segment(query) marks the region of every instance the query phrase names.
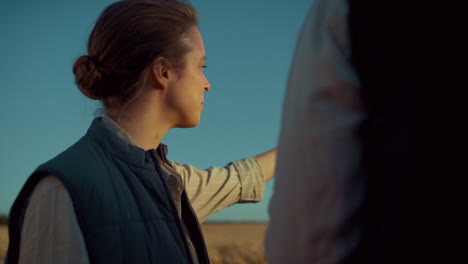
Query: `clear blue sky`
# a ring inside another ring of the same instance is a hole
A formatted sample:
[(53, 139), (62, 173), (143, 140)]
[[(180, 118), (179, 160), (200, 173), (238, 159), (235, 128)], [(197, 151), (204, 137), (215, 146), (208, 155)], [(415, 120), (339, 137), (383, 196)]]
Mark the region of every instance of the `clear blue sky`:
[[(288, 72), (298, 32), (312, 0), (283, 1), (279, 0), (245, 0), (233, 1), (211, 0), (190, 1), (198, 9), (201, 18), (199, 27), (204, 39), (207, 56), (206, 74), (212, 86), (212, 90), (205, 95), (205, 107), (200, 125), (196, 128), (171, 130), (162, 141), (169, 146), (169, 158), (180, 163), (189, 163), (201, 168), (224, 165), (229, 162), (258, 154), (276, 146), (280, 128), (281, 110)], [(71, 69), (75, 59), (86, 52), (86, 40), (100, 12), (113, 1), (106, 0), (54, 1), (47, 0), (2, 1), (0, 3), (0, 125), (0, 214), (6, 214), (26, 179), (36, 167), (66, 149), (84, 134), (100, 105), (84, 97), (75, 86)], [(236, 205), (213, 216), (210, 221), (268, 221), (267, 209), (274, 183), (270, 182), (267, 186), (265, 199), (262, 203)]]

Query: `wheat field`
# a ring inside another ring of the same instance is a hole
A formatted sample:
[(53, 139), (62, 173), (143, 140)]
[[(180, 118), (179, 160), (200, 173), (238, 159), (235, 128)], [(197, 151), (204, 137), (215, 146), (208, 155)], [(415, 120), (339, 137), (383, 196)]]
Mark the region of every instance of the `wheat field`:
[(213, 223), (209, 224), (205, 224), (202, 226), (210, 257), (211, 263), (216, 264), (261, 264), (266, 263), (263, 244), (265, 232), (267, 227), (267, 223), (238, 223), (220, 224)]
[[(210, 258), (212, 264), (262, 264), (266, 263), (264, 252), (263, 242), (267, 224), (263, 223), (209, 223), (201, 225), (203, 230)], [(4, 263), (4, 259), (8, 244), (8, 233), (7, 226), (0, 226), (0, 263)]]
[(7, 226), (2, 226), (4, 225), (0, 226), (0, 263), (4, 263), (4, 260), (8, 244), (8, 231)]

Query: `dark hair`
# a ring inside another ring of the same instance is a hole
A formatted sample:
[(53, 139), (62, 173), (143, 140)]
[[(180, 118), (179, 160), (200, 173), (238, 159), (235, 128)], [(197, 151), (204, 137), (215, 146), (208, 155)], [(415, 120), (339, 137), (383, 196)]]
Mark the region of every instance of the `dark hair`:
[(106, 107), (115, 106), (120, 106), (136, 97), (141, 89), (141, 85), (145, 78), (147, 67), (159, 56), (166, 58), (175, 68), (184, 65), (183, 57), (190, 50), (181, 40), (184, 33), (192, 26), (197, 25), (198, 21), (198, 13), (188, 2), (175, 0), (123, 0), (110, 5), (101, 13), (91, 34), (88, 43), (88, 55), (79, 57), (73, 66), (73, 72), (75, 76), (75, 82), (83, 94), (94, 100), (101, 100)]

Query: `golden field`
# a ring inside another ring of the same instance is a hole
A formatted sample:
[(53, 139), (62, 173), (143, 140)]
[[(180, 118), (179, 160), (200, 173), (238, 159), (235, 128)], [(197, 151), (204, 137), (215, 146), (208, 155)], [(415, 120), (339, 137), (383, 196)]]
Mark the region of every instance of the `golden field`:
[(237, 223), (221, 224), (211, 223), (209, 224), (203, 224), (202, 226), (210, 258), (212, 264), (261, 264), (266, 263), (263, 244), (265, 232), (267, 227), (267, 223)]
[[(266, 263), (264, 253), (263, 241), (267, 225), (266, 223), (229, 223), (225, 224), (217, 223), (208, 223), (202, 225), (203, 230), (209, 253), (212, 264), (262, 264)], [(7, 226), (0, 226), (0, 263), (4, 262), (5, 253), (8, 243)]]
[(8, 231), (7, 226), (1, 225), (0, 228), (0, 263), (4, 264), (4, 260), (8, 244)]

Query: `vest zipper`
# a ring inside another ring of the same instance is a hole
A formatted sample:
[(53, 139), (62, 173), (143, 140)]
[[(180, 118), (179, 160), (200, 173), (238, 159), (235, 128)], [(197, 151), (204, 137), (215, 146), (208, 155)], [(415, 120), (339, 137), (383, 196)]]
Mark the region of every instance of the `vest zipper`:
[(192, 259), (192, 255), (189, 248), (187, 239), (184, 235), (184, 232), (181, 221), (177, 212), (177, 210), (172, 197), (170, 193), (169, 189), (167, 185), (166, 179), (164, 179), (160, 166), (158, 158), (156, 156), (155, 151), (151, 151), (151, 156), (153, 160), (156, 171), (161, 179), (162, 182), (166, 193), (169, 199), (169, 203), (171, 204), (173, 215), (176, 219), (176, 222), (179, 230), (179, 234), (181, 238), (184, 243), (185, 251), (186, 249), (186, 254), (191, 264), (194, 264), (194, 260)]
[(203, 252), (202, 252), (207, 261), (207, 263), (210, 263), (209, 258), (208, 251), (207, 253), (207, 248), (202, 229), (197, 217), (192, 207), (189, 198), (188, 200), (188, 195), (187, 195), (184, 187), (183, 193), (186, 199), (189, 201), (187, 205), (190, 210), (191, 214), (196, 217), (194, 217), (195, 222), (198, 229), (198, 231), (201, 235), (202, 241), (200, 241), (202, 244), (203, 248)]
[[(189, 199), (184, 186), (182, 193), (183, 199), (187, 200), (188, 202), (187, 204), (190, 211), (190, 212), (194, 218), (196, 224), (197, 230), (201, 236), (201, 241), (203, 249), (203, 252), (199, 252), (204, 254), (204, 258), (206, 259), (206, 263), (210, 263), (206, 244), (201, 226), (194, 210), (192, 206), (191, 207), (190, 199)], [(161, 148), (158, 148), (159, 154), (163, 163), (173, 169), (171, 165), (168, 161), (166, 157), (167, 151), (167, 146), (163, 144), (159, 144)], [(198, 259), (200, 259), (200, 257), (197, 252)], [(173, 202), (171, 198), (172, 203), (173, 205)], [(190, 236), (190, 232), (188, 235)], [(183, 206), (180, 207), (183, 208)]]

